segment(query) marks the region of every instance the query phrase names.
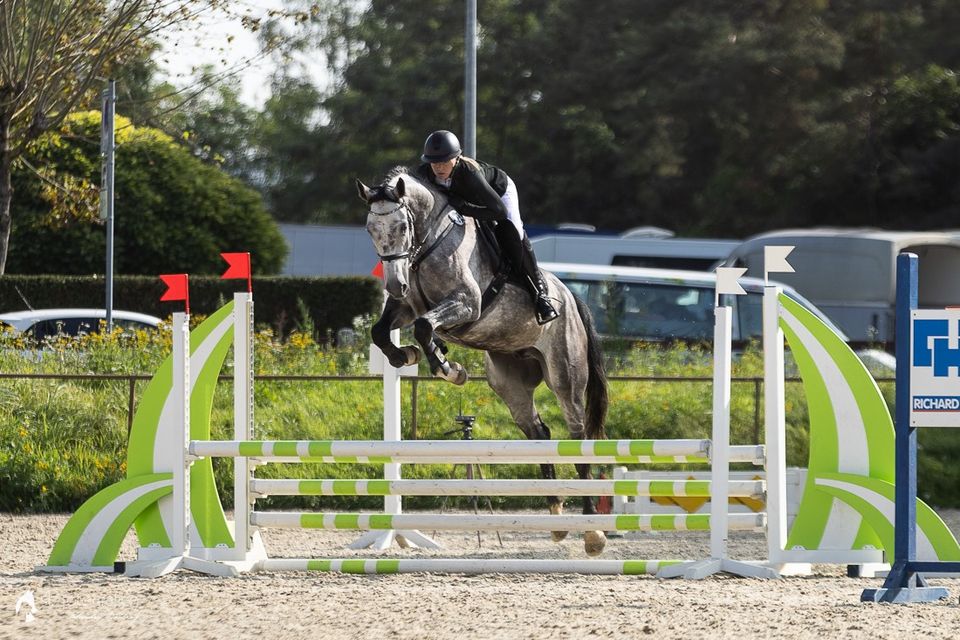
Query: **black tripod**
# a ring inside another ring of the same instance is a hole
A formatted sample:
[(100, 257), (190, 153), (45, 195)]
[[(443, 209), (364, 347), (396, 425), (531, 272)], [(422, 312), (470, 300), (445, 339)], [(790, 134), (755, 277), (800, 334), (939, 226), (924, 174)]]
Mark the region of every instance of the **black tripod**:
[[(477, 416), (460, 414), (453, 419), (459, 426), (454, 429), (444, 432), (443, 436), (449, 436), (459, 433), (462, 440), (473, 440), (473, 427)], [(480, 465), (475, 463), (464, 463), (466, 480), (473, 480), (475, 476), (482, 480), (483, 473)], [(479, 496), (473, 495), (470, 500), (474, 513), (478, 515)], [(492, 503), (489, 496), (484, 496), (488, 509), (493, 513)], [(440, 514), (444, 511), (449, 496), (444, 496), (440, 509)], [(459, 464), (454, 464), (450, 477), (455, 478)], [(478, 547), (482, 546), (480, 531), (477, 532)], [(499, 531), (496, 531), (498, 542), (503, 546)]]

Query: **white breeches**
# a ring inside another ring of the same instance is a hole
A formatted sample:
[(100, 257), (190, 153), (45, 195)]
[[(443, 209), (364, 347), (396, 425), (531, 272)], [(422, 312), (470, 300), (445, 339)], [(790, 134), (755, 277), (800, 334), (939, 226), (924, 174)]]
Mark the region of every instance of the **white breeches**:
[(521, 239), (524, 237), (524, 230), (522, 221), (520, 215), (518, 193), (515, 184), (512, 179), (508, 177), (508, 182), (506, 190), (501, 199), (507, 210), (508, 219), (514, 226), (517, 230), (518, 234)]

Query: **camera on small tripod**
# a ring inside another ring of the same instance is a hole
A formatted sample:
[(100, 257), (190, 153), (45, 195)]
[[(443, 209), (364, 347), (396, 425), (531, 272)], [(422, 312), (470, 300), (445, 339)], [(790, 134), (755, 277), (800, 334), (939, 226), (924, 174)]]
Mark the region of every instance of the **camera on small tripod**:
[[(458, 426), (443, 433), (444, 436), (451, 436), (459, 433), (461, 440), (468, 441), (474, 440), (473, 431), (477, 419), (476, 415), (463, 415), (461, 406), (458, 415), (453, 418)], [(454, 464), (450, 477), (455, 479), (457, 467), (462, 465), (465, 471), (466, 481), (473, 481), (475, 477), (484, 480), (482, 469), (479, 464), (466, 462), (468, 463)], [(471, 495), (469, 500), (474, 512), (478, 514), (479, 502), (479, 496)], [(489, 510), (493, 513), (492, 503), (489, 496), (483, 496)], [(443, 513), (447, 503), (446, 495), (441, 504), (440, 512)], [(478, 546), (481, 546), (481, 540), (480, 531), (477, 531), (477, 538)], [(499, 544), (503, 545), (499, 530), (496, 534)]]
[(473, 415), (463, 415), (462, 413), (454, 417), (454, 421), (460, 426), (456, 428), (443, 433), (446, 437), (460, 432), (462, 440), (473, 440), (473, 428), (477, 418)]

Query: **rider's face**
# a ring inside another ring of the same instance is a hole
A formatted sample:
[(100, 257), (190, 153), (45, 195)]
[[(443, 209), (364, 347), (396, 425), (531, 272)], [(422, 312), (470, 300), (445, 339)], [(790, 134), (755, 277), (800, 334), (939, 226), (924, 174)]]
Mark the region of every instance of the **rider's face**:
[(431, 163), (431, 168), (437, 178), (441, 180), (448, 180), (457, 162), (458, 158), (454, 158), (445, 162)]

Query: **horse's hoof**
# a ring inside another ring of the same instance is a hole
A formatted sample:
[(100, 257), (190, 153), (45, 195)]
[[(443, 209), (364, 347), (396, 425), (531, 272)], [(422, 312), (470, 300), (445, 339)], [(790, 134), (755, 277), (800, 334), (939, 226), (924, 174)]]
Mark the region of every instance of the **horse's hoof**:
[(400, 348), (405, 357), (404, 365), (411, 365), (416, 364), (421, 360), (421, 350), (414, 346), (404, 346)]
[(605, 547), (606, 542), (606, 538), (603, 531), (588, 531), (584, 533), (584, 548), (587, 555), (593, 557), (601, 554)]
[(468, 379), (468, 374), (465, 368), (458, 363), (452, 363), (451, 379), (449, 380), (454, 384), (460, 386), (464, 385)]
[(450, 362), (441, 367), (437, 367), (433, 372), (434, 375), (443, 379), (455, 385), (461, 386), (465, 384), (468, 379), (468, 374), (465, 368), (457, 362)]
[[(562, 515), (563, 511), (563, 504), (561, 502), (552, 504), (549, 506), (549, 510), (552, 515)], [(569, 531), (552, 531), (551, 534), (554, 542), (559, 542), (565, 539), (568, 535)]]

